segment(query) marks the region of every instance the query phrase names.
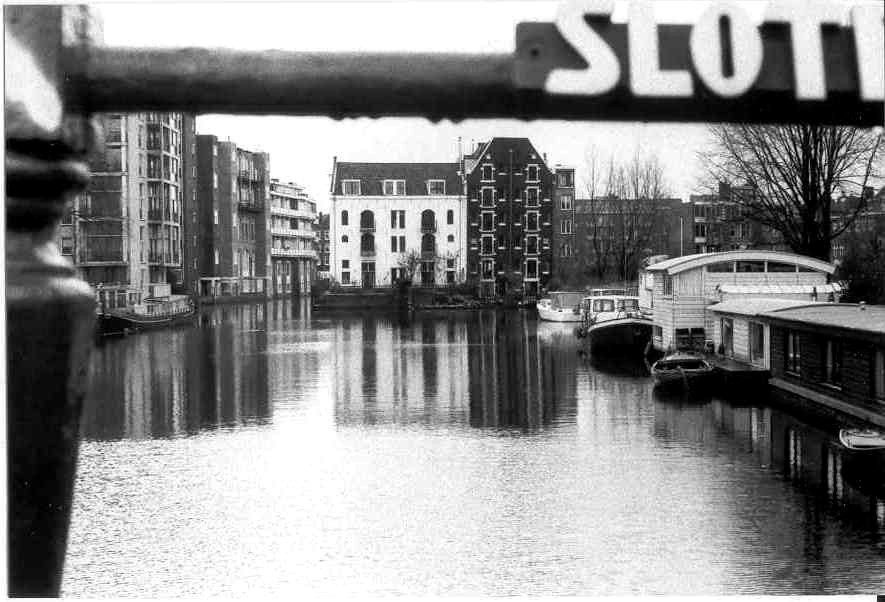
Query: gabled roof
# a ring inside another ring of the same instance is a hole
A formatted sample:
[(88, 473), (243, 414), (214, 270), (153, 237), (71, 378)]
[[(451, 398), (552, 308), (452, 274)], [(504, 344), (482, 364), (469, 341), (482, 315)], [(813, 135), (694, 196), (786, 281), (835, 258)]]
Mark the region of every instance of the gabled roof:
[[(497, 164), (510, 159), (509, 148), (514, 150), (512, 159), (515, 164), (521, 164), (536, 163), (543, 166), (549, 170), (542, 154), (537, 151), (528, 138), (512, 137), (496, 137), (481, 146), (480, 152), (475, 153), (472, 157), (476, 159), (476, 163), (467, 175), (471, 175), (483, 162), (487, 154), (491, 154), (493, 163)], [(531, 158), (529, 154), (535, 154), (535, 159)]]
[(383, 194), (383, 180), (405, 180), (405, 196), (427, 196), (427, 180), (445, 180), (445, 195), (450, 196), (459, 196), (462, 192), (461, 180), (458, 174), (459, 163), (383, 163), (337, 162), (332, 190), (332, 194), (342, 194), (341, 182), (345, 180), (360, 180), (360, 196), (379, 196)]
[(791, 322), (816, 327), (832, 327), (853, 330), (885, 336), (885, 306), (839, 303), (819, 303), (767, 312), (760, 315), (773, 320)]
[(740, 250), (711, 253), (692, 254), (669, 259), (646, 267), (645, 270), (653, 272), (660, 271), (672, 275), (691, 269), (695, 269), (710, 264), (729, 261), (762, 261), (767, 260), (794, 264), (811, 269), (831, 274), (835, 271), (835, 266), (830, 263), (806, 256), (786, 252), (763, 250)]

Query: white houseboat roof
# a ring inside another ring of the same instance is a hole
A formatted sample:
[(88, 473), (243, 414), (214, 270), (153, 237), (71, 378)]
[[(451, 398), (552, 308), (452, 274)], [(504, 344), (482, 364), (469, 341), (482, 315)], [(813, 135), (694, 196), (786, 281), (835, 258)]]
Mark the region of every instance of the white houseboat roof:
[(880, 335), (885, 335), (885, 306), (839, 303), (816, 303), (803, 306), (769, 311), (761, 314), (763, 317), (814, 326), (842, 328)]
[(820, 295), (841, 292), (842, 288), (838, 283), (813, 284), (767, 284), (741, 285), (726, 283), (719, 285), (718, 289), (719, 293), (738, 294), (810, 294), (816, 292)]
[(792, 263), (799, 266), (831, 274), (835, 271), (835, 266), (830, 263), (810, 257), (787, 252), (763, 250), (737, 250), (720, 252), (686, 255), (665, 260), (648, 266), (644, 270), (653, 272), (658, 271), (665, 271), (670, 275), (716, 263), (731, 261), (775, 261), (785, 263)]
[(819, 304), (806, 301), (791, 299), (755, 298), (744, 298), (724, 301), (708, 306), (708, 310), (718, 313), (745, 316), (753, 316), (763, 313), (802, 306), (815, 305)]

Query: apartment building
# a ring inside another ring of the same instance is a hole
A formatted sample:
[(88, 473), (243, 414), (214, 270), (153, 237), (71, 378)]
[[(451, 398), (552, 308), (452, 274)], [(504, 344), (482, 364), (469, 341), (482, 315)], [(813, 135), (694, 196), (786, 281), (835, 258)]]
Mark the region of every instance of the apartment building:
[(494, 138), (488, 142), (481, 143), (463, 159), (467, 201), (467, 267), (468, 277), (477, 280), (479, 294), (485, 298), (507, 294), (516, 286), (524, 295), (533, 296), (545, 287), (551, 271), (553, 173), (542, 156), (527, 138)]
[(182, 202), (192, 183), (185, 178), (184, 165), (193, 159), (188, 155), (193, 151), (194, 117), (185, 113), (104, 114), (98, 117), (104, 137), (96, 147), (89, 161), (92, 175), (88, 189), (75, 198), (63, 219), (57, 237), (62, 254), (70, 258), (85, 279), (97, 289), (100, 305), (109, 309), (136, 305), (146, 298), (167, 297), (182, 284)]
[(389, 286), (409, 277), (416, 285), (431, 286), (453, 284), (464, 280), (466, 208), (457, 163), (372, 163), (338, 162), (336, 157), (334, 161), (331, 189), (331, 211), (329, 221), (330, 253), (329, 264), (332, 278), (343, 286)]
[(197, 139), (196, 184), (196, 205), (188, 204), (187, 211), (191, 219), (198, 218), (199, 228), (195, 228), (186, 245), (187, 262), (195, 267), (189, 273), (194, 280), (187, 283), (188, 289), (201, 296), (252, 294), (266, 294), (270, 265), (270, 157), (267, 153), (249, 151), (238, 147), (234, 142), (219, 140), (215, 135), (198, 135)]
[(770, 250), (788, 250), (778, 233), (750, 218), (743, 202), (757, 193), (751, 186), (732, 186), (725, 182), (720, 182), (717, 194), (691, 195), (689, 201), (692, 206), (692, 215), (693, 253), (715, 252), (731, 250), (759, 249)]
[(314, 230), (314, 223), (316, 219), (316, 203), (306, 193), (302, 187), (292, 182), (284, 183), (275, 178), (270, 181), (271, 247), (271, 285), (274, 296), (297, 294), (308, 294), (316, 272), (317, 254), (315, 246), (316, 234)]

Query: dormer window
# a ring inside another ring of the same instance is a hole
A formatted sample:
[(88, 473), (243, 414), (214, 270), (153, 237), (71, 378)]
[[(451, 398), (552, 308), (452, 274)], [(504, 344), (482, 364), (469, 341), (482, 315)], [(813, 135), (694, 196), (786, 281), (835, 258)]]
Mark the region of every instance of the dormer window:
[(538, 165), (534, 164), (527, 165), (527, 170), (526, 181), (538, 181), (539, 177), (539, 169)]
[(401, 196), (405, 195), (405, 180), (383, 180), (383, 194), (386, 196)]
[(427, 191), (428, 195), (445, 195), (445, 180), (427, 180)]
[(494, 179), (493, 172), (493, 165), (482, 165), (482, 181), (491, 181)]
[(360, 180), (342, 180), (342, 194), (349, 196), (356, 196), (361, 194), (360, 185)]

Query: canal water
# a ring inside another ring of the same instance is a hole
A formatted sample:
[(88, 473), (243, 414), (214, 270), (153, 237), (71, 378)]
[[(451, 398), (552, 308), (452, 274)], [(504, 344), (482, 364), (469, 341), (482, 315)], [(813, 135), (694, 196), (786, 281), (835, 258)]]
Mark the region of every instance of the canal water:
[(307, 300), (211, 308), (190, 326), (108, 341), (96, 350), (91, 363), (63, 595), (148, 597), (307, 594), (356, 595), (413, 594), (512, 595), (880, 593), (885, 590), (885, 498), (879, 452), (847, 452), (835, 438), (840, 425), (802, 417), (764, 399), (690, 398), (657, 394), (643, 364), (580, 356), (569, 326), (538, 322), (532, 314), (514, 311), (420, 313), (411, 318), (359, 314), (312, 315)]

